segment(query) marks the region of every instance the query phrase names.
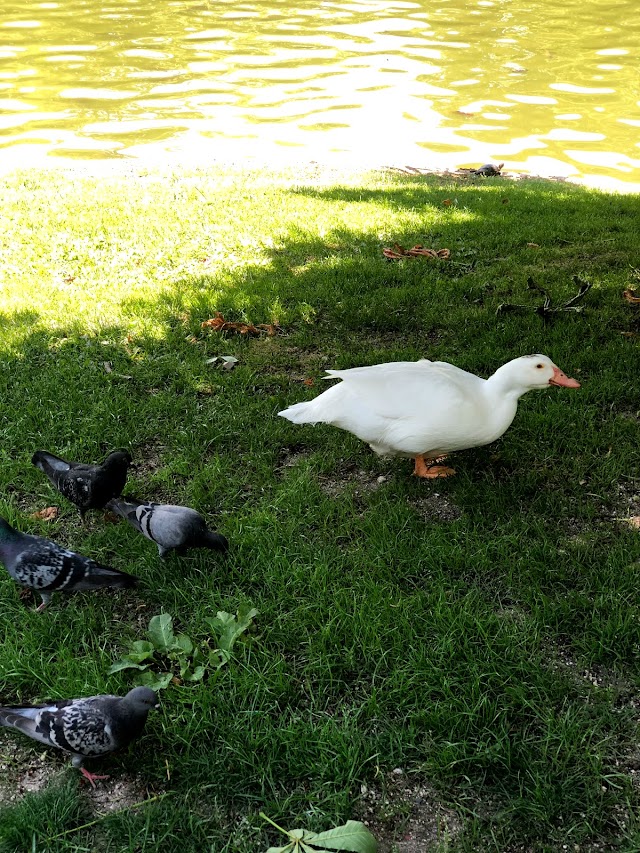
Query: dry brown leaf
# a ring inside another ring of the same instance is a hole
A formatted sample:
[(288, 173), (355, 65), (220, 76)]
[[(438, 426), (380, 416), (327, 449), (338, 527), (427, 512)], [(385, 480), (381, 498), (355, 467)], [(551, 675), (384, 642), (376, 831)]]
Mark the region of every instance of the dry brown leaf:
[(539, 244), (533, 242), (529, 242), (525, 245), (530, 248), (538, 248), (540, 247)]
[(437, 250), (426, 248), (420, 245), (416, 245), (409, 249), (405, 249), (396, 242), (392, 249), (388, 248), (383, 248), (383, 254), (386, 258), (394, 260), (406, 257), (427, 257), (435, 259), (446, 259), (450, 257), (450, 250), (445, 248)]
[(303, 384), (310, 387), (314, 385), (315, 381), (313, 378), (308, 378), (303, 380)]
[(44, 520), (45, 521), (49, 521), (53, 520), (58, 517), (59, 512), (59, 508), (56, 506), (50, 506), (40, 511), (36, 512), (31, 515), (31, 518)]
[(442, 201), (442, 205), (446, 207), (448, 207), (452, 205), (453, 203), (451, 199), (445, 199)]
[(628, 519), (627, 520), (629, 524), (633, 527), (640, 529), (640, 516), (636, 516)]
[(623, 291), (623, 296), (625, 300), (632, 304), (640, 304), (640, 296), (636, 296), (635, 288), (629, 288)]
[(201, 323), (201, 328), (209, 328), (215, 331), (226, 332), (233, 332), (244, 335), (249, 335), (258, 336), (261, 332), (265, 332), (270, 336), (277, 334), (282, 329), (276, 324), (260, 324), (256, 327), (254, 324), (239, 322), (226, 321), (221, 312), (216, 312), (215, 317)]

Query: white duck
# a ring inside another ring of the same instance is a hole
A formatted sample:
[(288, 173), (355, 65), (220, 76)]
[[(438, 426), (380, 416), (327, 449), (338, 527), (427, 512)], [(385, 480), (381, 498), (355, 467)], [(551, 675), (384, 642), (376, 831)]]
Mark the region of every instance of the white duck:
[(327, 378), (338, 378), (342, 380), (311, 401), (295, 404), (277, 414), (295, 423), (328, 423), (350, 432), (369, 444), (377, 454), (415, 458), (415, 475), (426, 478), (445, 477), (456, 473), (452, 468), (435, 464), (454, 451), (489, 444), (498, 438), (508, 429), (516, 414), (518, 399), (529, 390), (546, 388), (550, 385), (579, 388), (580, 383), (566, 376), (546, 355), (536, 354), (519, 357), (505, 364), (486, 380), (448, 363), (425, 360), (414, 362), (395, 362), (343, 370), (329, 370)]

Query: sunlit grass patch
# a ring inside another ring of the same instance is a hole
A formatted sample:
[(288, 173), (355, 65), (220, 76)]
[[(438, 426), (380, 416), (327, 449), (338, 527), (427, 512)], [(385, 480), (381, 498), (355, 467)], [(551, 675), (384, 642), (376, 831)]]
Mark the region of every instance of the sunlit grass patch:
[[(172, 684), (161, 694), (162, 708), (134, 749), (102, 763), (113, 779), (135, 772), (148, 796), (168, 796), (77, 830), (97, 814), (69, 769), (70, 788), (55, 787), (63, 760), (45, 754), (54, 785), (3, 811), (7, 850), (41, 849), (261, 851), (276, 840), (258, 815), (261, 810), (283, 825), (323, 830), (361, 813), (361, 785), (383, 789), (396, 768), (413, 780), (407, 789), (433, 789), (461, 818), (451, 849), (505, 849), (517, 842), (537, 851), (564, 844), (635, 845), (638, 630), (637, 571), (640, 549), (637, 532), (619, 521), (638, 499), (638, 310), (621, 296), (637, 279), (635, 249), (638, 200), (544, 182), (468, 181), (372, 174), (328, 182), (314, 176), (215, 170), (208, 172), (114, 176), (100, 179), (51, 173), (5, 178), (0, 228), (3, 263), (0, 295), (1, 513), (20, 526), (139, 576), (137, 592), (59, 597), (45, 614), (34, 614), (6, 575), (0, 575), (0, 698), (4, 703), (127, 690), (129, 675), (108, 672), (160, 611), (171, 615), (176, 631), (202, 638), (216, 612), (256, 608), (255, 628), (235, 646), (229, 666), (193, 685)], [(508, 433), (492, 446), (458, 454), (456, 479), (426, 483), (411, 477), (409, 461), (379, 459), (354, 437), (326, 426), (296, 426), (276, 416), (286, 405), (321, 393), (325, 369), (424, 357), (448, 361), (486, 377), (509, 358), (544, 351), (583, 388), (527, 394)], [(196, 551), (160, 562), (151, 542), (93, 512), (85, 524), (29, 462), (35, 448), (94, 462), (116, 447), (129, 448), (137, 464), (127, 488), (138, 497), (195, 506), (231, 541), (227, 558)], [(560, 305), (576, 293), (575, 274), (592, 284), (577, 312), (558, 313), (545, 323), (530, 277)], [(451, 259), (384, 259), (382, 249), (393, 244), (451, 249)], [(237, 324), (278, 324), (273, 334), (223, 334), (201, 324), (218, 313)], [(412, 804), (395, 803), (391, 813), (374, 821), (388, 839), (399, 838)], [(61, 509), (52, 523), (31, 516), (50, 504)], [(26, 761), (40, 762), (40, 748), (24, 741)], [(518, 312), (496, 313), (504, 302), (524, 305)], [(228, 371), (218, 356), (234, 356), (238, 364)], [(2, 731), (0, 751), (18, 736)], [(579, 676), (598, 669), (599, 684)]]

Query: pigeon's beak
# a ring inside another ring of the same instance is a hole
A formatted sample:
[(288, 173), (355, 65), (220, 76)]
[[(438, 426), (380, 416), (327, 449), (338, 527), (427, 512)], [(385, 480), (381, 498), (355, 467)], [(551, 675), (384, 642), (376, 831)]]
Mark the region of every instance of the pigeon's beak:
[(580, 383), (576, 380), (565, 375), (558, 367), (554, 366), (553, 371), (553, 375), (549, 381), (550, 385), (572, 388), (581, 388)]

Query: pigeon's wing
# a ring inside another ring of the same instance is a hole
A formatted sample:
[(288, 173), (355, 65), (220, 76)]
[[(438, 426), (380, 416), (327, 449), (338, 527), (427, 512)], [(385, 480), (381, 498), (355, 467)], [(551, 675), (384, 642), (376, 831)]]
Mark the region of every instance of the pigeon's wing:
[(43, 709), (40, 713), (36, 730), (50, 742), (62, 749), (83, 756), (101, 755), (113, 751), (119, 745), (113, 734), (109, 711), (111, 705), (118, 697), (102, 696), (71, 701), (60, 707)]
[(40, 537), (29, 537), (30, 543), (18, 556), (9, 570), (14, 579), (22, 585), (38, 591), (71, 590), (91, 589), (102, 586), (110, 586), (127, 587), (135, 585), (136, 579), (131, 576), (110, 567), (102, 565), (88, 558), (65, 549), (51, 541)]
[(51, 479), (67, 472), (71, 467), (71, 463), (55, 455), (43, 450), (37, 450), (32, 457), (32, 464), (39, 468), (45, 475)]

